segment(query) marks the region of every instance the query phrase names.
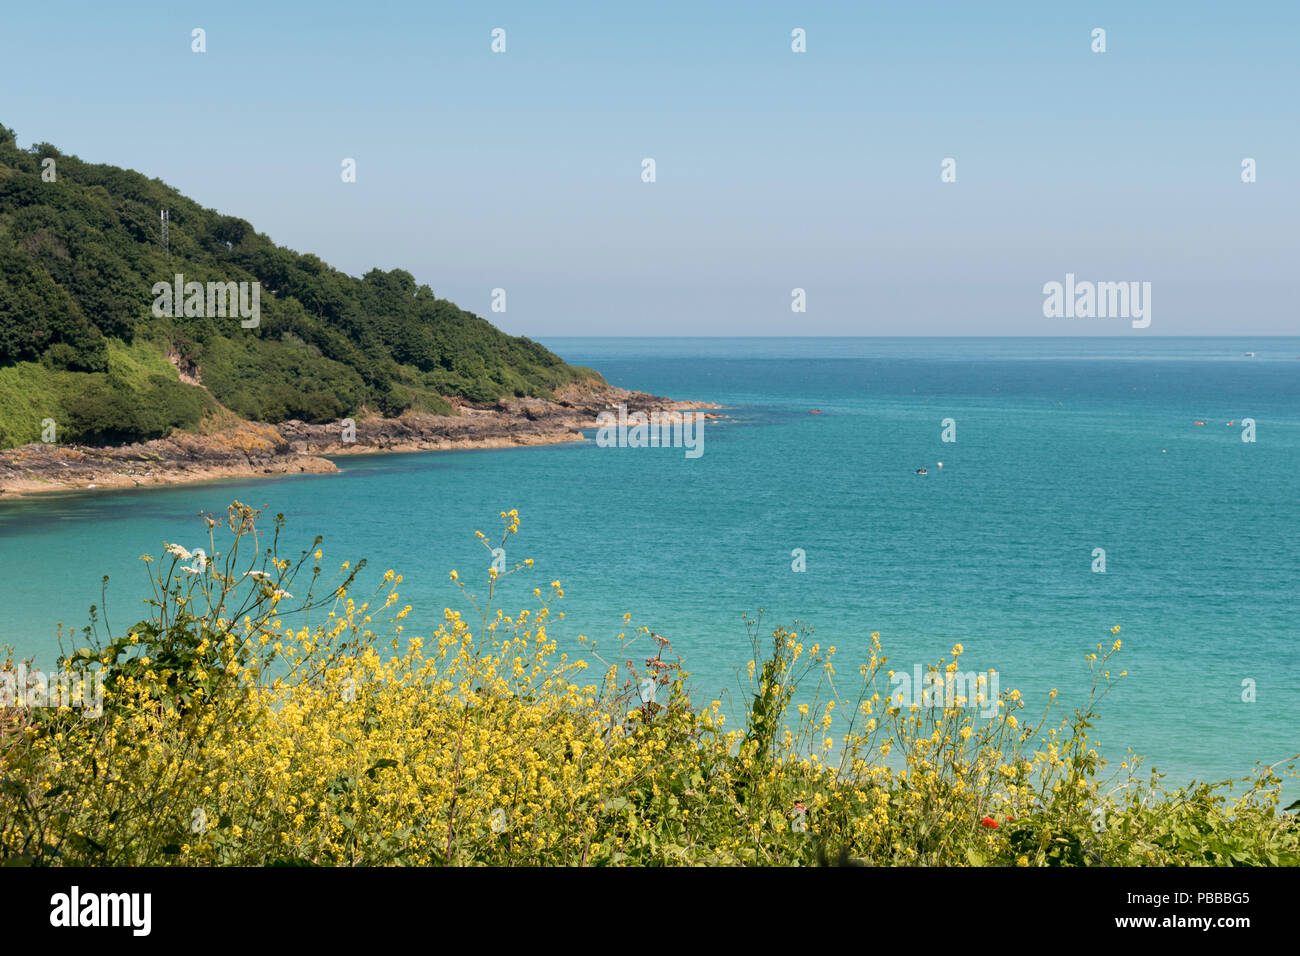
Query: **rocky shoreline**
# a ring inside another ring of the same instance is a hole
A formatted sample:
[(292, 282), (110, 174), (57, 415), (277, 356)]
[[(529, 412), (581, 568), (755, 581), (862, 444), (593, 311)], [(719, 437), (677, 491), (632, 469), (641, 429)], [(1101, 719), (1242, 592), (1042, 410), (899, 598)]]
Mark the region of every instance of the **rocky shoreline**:
[(176, 433), (167, 438), (115, 447), (94, 447), (35, 443), (0, 453), (0, 498), (51, 492), (139, 487), (282, 474), (335, 472), (338, 468), (326, 457), (353, 454), (540, 445), (583, 440), (580, 429), (596, 428), (596, 415), (623, 404), (631, 411), (703, 410), (719, 407), (706, 402), (684, 402), (596, 383), (581, 383), (558, 389), (555, 400), (509, 399), (487, 406), (455, 402), (459, 415), (449, 416), (410, 412), (396, 418), (369, 417), (355, 421), (355, 441), (346, 441), (342, 423), (314, 424), (288, 420), (275, 426), (249, 422), (211, 434)]

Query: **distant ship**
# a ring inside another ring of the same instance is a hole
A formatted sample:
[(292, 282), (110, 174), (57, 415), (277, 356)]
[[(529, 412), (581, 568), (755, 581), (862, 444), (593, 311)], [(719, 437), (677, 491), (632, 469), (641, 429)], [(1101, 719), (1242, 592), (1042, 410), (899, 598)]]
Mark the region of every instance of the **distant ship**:
[(1245, 353), (1245, 357), (1255, 358), (1255, 353), (1252, 351)]

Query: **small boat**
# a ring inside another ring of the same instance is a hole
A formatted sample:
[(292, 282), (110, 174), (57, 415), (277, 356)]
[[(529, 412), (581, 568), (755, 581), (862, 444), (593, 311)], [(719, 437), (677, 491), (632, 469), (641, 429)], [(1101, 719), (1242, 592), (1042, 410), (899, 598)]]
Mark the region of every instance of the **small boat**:
[(819, 409), (808, 410), (810, 414), (822, 414), (822, 411)]
[(1255, 354), (1252, 350), (1252, 352), (1247, 352), (1245, 353), (1245, 357), (1255, 358)]
[(923, 476), (928, 474), (928, 470), (924, 467), (916, 469), (915, 474)]

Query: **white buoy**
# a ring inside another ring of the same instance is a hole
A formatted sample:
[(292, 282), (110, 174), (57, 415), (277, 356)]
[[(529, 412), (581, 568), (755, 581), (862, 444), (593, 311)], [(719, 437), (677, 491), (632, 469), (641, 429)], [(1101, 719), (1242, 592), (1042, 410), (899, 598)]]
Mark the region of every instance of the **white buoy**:
[(937, 467), (941, 469), (943, 468), (943, 464), (942, 462), (938, 462), (937, 465)]

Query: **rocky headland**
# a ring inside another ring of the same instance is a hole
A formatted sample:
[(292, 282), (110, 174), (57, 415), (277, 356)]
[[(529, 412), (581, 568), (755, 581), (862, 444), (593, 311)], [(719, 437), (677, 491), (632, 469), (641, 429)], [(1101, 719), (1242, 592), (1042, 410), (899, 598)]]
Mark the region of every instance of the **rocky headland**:
[(596, 415), (624, 404), (630, 412), (711, 409), (719, 407), (705, 402), (683, 402), (588, 381), (558, 389), (554, 399), (505, 399), (486, 406), (453, 401), (458, 414), (451, 416), (409, 412), (395, 418), (357, 417), (354, 437), (341, 423), (311, 424), (293, 420), (274, 425), (246, 422), (206, 433), (175, 433), (163, 439), (110, 447), (34, 443), (0, 453), (0, 497), (62, 491), (110, 489), (298, 473), (330, 473), (338, 470), (328, 456), (355, 454), (537, 445), (584, 440), (581, 430), (596, 427)]

